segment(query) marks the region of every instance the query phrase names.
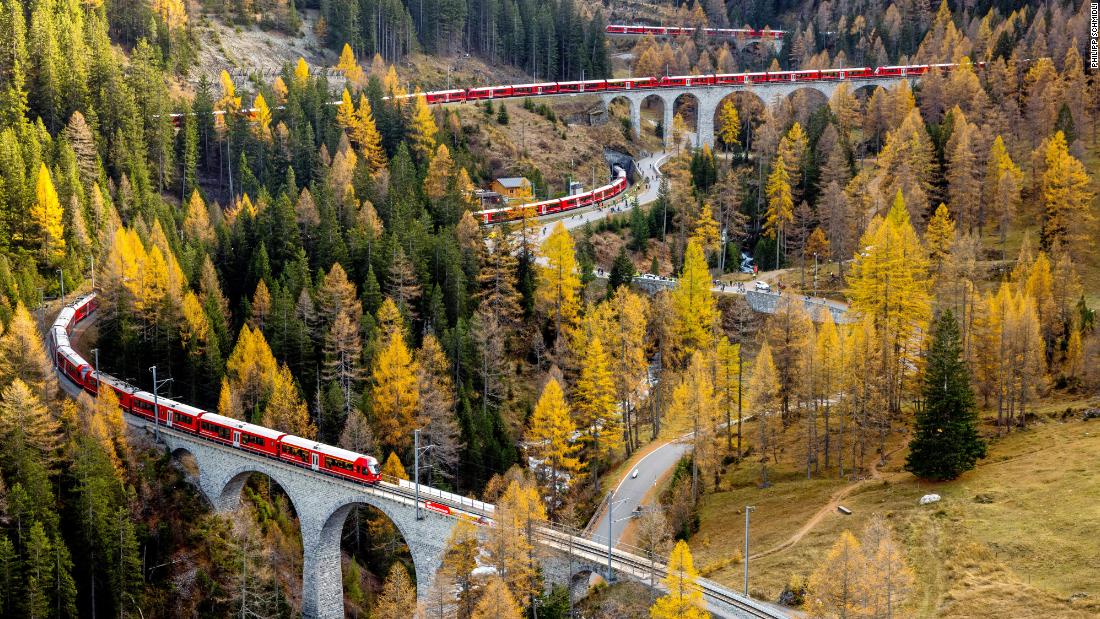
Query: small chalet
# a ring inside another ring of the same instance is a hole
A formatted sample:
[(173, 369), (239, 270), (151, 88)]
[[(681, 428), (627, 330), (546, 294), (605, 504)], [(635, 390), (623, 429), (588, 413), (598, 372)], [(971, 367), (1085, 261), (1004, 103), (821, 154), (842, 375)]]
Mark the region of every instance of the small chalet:
[(524, 177), (504, 177), (493, 180), (490, 186), (490, 190), (499, 194), (506, 199), (530, 199), (533, 194), (533, 190), (531, 182)]

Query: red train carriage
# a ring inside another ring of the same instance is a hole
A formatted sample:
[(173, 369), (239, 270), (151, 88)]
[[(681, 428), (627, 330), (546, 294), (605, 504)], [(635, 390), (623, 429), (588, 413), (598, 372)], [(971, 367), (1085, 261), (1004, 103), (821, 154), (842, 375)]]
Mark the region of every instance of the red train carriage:
[(316, 471), (323, 471), (337, 476), (370, 483), (375, 483), (380, 480), (380, 469), (376, 459), (336, 447), (322, 444), (314, 440), (285, 434), (280, 440), (278, 458), (299, 466), (307, 466)]
[(437, 104), (457, 102), (465, 102), (467, 90), (463, 89), (456, 90), (436, 91), (424, 94), (427, 104)]
[(197, 419), (198, 434), (215, 441), (245, 450), (279, 458), (279, 442), (286, 434), (275, 430), (208, 412), (202, 412)]

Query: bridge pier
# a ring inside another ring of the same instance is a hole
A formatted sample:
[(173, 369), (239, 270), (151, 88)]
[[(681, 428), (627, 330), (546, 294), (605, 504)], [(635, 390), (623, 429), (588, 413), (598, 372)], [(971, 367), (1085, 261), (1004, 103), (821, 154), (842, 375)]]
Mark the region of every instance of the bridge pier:
[[(242, 488), (252, 473), (262, 473), (279, 485), (288, 496), (298, 518), (303, 545), (302, 616), (311, 619), (339, 619), (344, 617), (340, 537), (348, 514), (357, 506), (369, 505), (382, 512), (394, 525), (405, 541), (412, 559), (418, 598), (425, 599), (428, 595), (455, 521), (450, 517), (421, 509), (420, 518), (416, 517), (413, 500), (398, 490), (385, 486), (366, 486), (304, 469), (270, 458), (220, 445), (162, 426), (159, 434), (174, 458), (190, 453), (198, 469), (197, 479), (191, 479), (216, 512), (227, 513), (239, 508)], [(152, 431), (152, 424), (144, 419), (127, 415), (130, 425)]]
[(729, 95), (738, 92), (751, 93), (767, 105), (774, 105), (799, 90), (807, 89), (819, 92), (830, 100), (840, 83), (847, 83), (854, 89), (873, 87), (889, 88), (905, 78), (914, 83), (918, 78), (888, 77), (847, 81), (783, 82), (721, 86), (710, 86), (623, 91), (600, 93), (601, 99), (606, 107), (615, 99), (624, 99), (629, 103), (632, 129), (636, 138), (641, 137), (641, 104), (647, 97), (655, 95), (661, 99), (663, 104), (662, 124), (664, 132), (664, 144), (666, 149), (672, 145), (675, 100), (686, 94), (695, 98), (697, 102), (696, 117), (697, 136), (696, 147), (715, 146), (715, 115), (722, 100)]

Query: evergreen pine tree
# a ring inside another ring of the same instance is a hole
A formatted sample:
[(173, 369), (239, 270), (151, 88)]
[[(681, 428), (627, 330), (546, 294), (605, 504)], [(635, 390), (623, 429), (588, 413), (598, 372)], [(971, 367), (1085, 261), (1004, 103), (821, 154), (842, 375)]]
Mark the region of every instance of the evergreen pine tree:
[(933, 324), (931, 345), (928, 355), (923, 391), (925, 405), (916, 417), (916, 432), (910, 446), (905, 468), (920, 478), (938, 480), (951, 480), (974, 467), (976, 461), (985, 456), (987, 446), (976, 430), (977, 417), (967, 364), (959, 357), (961, 348), (959, 327), (952, 313), (948, 309)]

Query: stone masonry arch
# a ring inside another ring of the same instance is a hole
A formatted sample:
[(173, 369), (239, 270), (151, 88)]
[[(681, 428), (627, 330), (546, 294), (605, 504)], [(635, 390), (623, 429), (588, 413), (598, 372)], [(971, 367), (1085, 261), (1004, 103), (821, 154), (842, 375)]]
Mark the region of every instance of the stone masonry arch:
[(387, 516), (407, 543), (413, 560), (419, 598), (427, 595), (454, 522), (451, 517), (422, 509), (418, 520), (411, 498), (385, 486), (367, 486), (294, 466), (276, 459), (229, 448), (162, 427), (159, 435), (173, 456), (179, 458), (190, 454), (198, 468), (198, 479), (191, 478), (215, 511), (225, 513), (239, 507), (242, 488), (251, 474), (258, 473), (268, 477), (286, 493), (299, 520), (303, 549), (302, 616), (311, 619), (336, 619), (344, 617), (340, 547), (341, 532), (348, 513), (357, 505), (370, 505)]

